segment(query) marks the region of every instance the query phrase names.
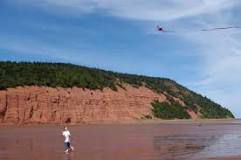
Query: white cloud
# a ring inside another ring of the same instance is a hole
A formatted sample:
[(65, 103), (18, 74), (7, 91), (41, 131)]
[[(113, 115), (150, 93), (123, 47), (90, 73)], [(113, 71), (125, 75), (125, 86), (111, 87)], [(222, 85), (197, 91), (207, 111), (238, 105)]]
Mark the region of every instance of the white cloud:
[(207, 0), (200, 1), (188, 0), (184, 1), (176, 0), (162, 1), (152, 0), (148, 1), (144, 0), (120, 1), (102, 0), (98, 3), (104, 8), (105, 8), (109, 9), (111, 13), (118, 16), (123, 17), (141, 20), (158, 21), (164, 21), (173, 20), (181, 18), (185, 18), (203, 14), (208, 14), (227, 8), (235, 4), (233, 2), (225, 0), (211, 0), (213, 1)]
[(96, 7), (96, 3), (92, 0), (67, 0), (69, 1), (63, 0), (17, 0), (13, 2), (8, 2), (15, 5), (16, 4), (19, 6), (26, 6), (37, 7), (43, 9), (47, 11), (52, 12), (63, 14), (73, 13), (73, 12), (77, 14), (84, 13), (89, 13), (93, 11)]
[(52, 11), (56, 12), (57, 11), (62, 14), (66, 14), (74, 12), (77, 13), (87, 13), (94, 12), (100, 10), (104, 11), (112, 15), (127, 18), (139, 20), (158, 21), (164, 21), (173, 20), (181, 18), (185, 18), (199, 15), (204, 14), (209, 14), (214, 13), (221, 10), (229, 8), (235, 5), (238, 2), (235, 0), (187, 0), (183, 1), (179, 0), (145, 0), (16, 0), (19, 5), (31, 5), (37, 7), (41, 7), (51, 12)]

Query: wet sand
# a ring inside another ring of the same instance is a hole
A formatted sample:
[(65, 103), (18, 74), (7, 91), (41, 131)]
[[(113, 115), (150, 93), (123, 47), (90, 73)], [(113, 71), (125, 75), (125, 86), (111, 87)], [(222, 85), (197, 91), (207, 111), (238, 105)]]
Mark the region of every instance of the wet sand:
[(214, 158), (207, 159), (210, 160), (241, 160), (241, 156), (236, 156), (230, 157), (232, 156), (228, 157), (224, 157)]
[(108, 124), (102, 125), (98, 124), (71, 126), (69, 128), (72, 134), (72, 143), (76, 150), (68, 155), (64, 154), (63, 138), (61, 134), (63, 126), (33, 126), (11, 127), (0, 127), (0, 160), (82, 160), (80, 159), (89, 160), (136, 160), (199, 160), (234, 160), (241, 159), (241, 130), (240, 123), (220, 123), (182, 123), (174, 122), (176, 123), (166, 123), (128, 124)]

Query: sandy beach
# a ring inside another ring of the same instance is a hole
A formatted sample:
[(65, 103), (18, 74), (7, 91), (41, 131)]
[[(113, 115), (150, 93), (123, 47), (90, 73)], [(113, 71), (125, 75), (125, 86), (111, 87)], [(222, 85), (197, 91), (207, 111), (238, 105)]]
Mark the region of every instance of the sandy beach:
[(149, 159), (156, 160), (169, 160), (167, 159), (178, 160), (186, 159), (193, 160), (232, 160), (241, 159), (241, 145), (240, 141), (241, 129), (239, 126), (239, 121), (220, 121), (216, 122), (212, 121), (193, 122), (189, 121), (168, 121), (160, 123), (154, 123), (148, 122), (144, 123), (118, 124), (90, 124), (69, 126), (73, 138), (72, 141), (76, 151), (68, 155), (64, 154), (63, 139), (61, 133), (63, 126), (50, 125), (36, 126), (1, 126), (0, 131), (0, 160), (29, 160), (33, 159), (38, 160), (59, 160), (61, 159), (66, 160), (89, 159), (97, 160), (101, 159), (110, 160), (114, 159), (119, 160), (127, 159), (125, 160), (140, 159), (145, 160)]

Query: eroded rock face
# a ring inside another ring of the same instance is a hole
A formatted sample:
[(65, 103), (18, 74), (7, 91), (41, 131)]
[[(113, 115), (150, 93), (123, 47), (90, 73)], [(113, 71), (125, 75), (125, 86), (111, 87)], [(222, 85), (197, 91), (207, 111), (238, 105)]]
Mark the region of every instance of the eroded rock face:
[(3, 123), (43, 123), (81, 123), (88, 122), (117, 121), (142, 119), (141, 118), (146, 115), (151, 115), (151, 103), (153, 100), (166, 101), (165, 95), (156, 93), (149, 89), (144, 87), (136, 88), (130, 86), (126, 86), (125, 89), (119, 88), (117, 92), (107, 88), (100, 90), (92, 90), (77, 88), (67, 88), (69, 89), (60, 88), (38, 87), (32, 86), (30, 87), (20, 87), (7, 89), (6, 91), (0, 91), (0, 122)]

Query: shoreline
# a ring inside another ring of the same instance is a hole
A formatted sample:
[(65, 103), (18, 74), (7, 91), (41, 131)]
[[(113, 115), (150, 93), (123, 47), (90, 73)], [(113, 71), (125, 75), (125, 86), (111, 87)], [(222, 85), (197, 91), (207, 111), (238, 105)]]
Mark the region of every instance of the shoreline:
[(237, 125), (241, 124), (241, 121), (238, 121), (241, 119), (202, 119), (192, 120), (188, 119), (182, 120), (178, 119), (170, 120), (158, 120), (154, 119), (152, 120), (137, 120), (117, 121), (104, 121), (92, 122), (72, 123), (67, 124), (61, 123), (24, 123), (20, 124), (8, 123), (0, 123), (0, 128), (7, 127), (28, 127), (49, 126), (73, 126), (92, 125), (133, 125), (152, 124), (171, 124), (169, 125), (176, 124), (184, 124), (188, 125), (188, 124), (192, 125), (194, 124), (198, 125), (211, 124), (216, 125), (220, 124), (227, 125)]

